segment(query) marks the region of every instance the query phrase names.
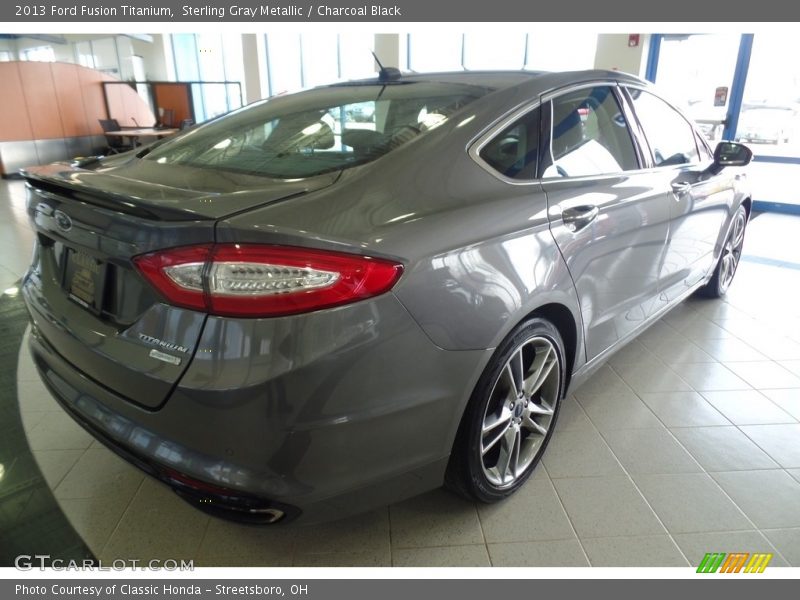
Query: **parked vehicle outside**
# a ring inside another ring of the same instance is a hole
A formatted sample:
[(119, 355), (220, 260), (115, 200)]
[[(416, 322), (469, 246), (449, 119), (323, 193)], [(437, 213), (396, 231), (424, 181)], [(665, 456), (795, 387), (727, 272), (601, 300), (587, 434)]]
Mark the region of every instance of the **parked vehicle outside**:
[(740, 115), (736, 135), (736, 141), (778, 144), (787, 143), (795, 137), (797, 129), (797, 121), (800, 115), (796, 109), (786, 106), (755, 105), (743, 108)]

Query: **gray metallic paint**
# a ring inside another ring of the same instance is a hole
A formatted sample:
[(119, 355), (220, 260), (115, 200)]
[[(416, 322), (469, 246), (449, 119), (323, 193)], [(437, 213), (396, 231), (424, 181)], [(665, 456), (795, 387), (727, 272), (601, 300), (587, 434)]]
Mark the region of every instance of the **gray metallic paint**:
[[(30, 172), (33, 181), (56, 183), (91, 195), (97, 187), (113, 198), (131, 197), (155, 211), (165, 201), (174, 220), (183, 211), (186, 221), (156, 222), (82, 202), (66, 201), (49, 192), (32, 190), (28, 210), (38, 230), (129, 267), (129, 257), (158, 248), (215, 241), (296, 244), (395, 258), (403, 262), (406, 271), (392, 292), (366, 301), (304, 315), (265, 319), (219, 318), (156, 303), (137, 322), (124, 326), (105, 324), (59, 295), (46, 254), (39, 274), (31, 270), (22, 288), (34, 322), (31, 350), (51, 390), (77, 416), (118, 444), (199, 479), (298, 506), (308, 522), (354, 512), (440, 486), (463, 410), (496, 345), (526, 316), (547, 305), (556, 305), (572, 317), (576, 331), (572, 386), (577, 386), (613, 352), (704, 281), (714, 264), (732, 214), (747, 195), (733, 169), (704, 182), (698, 174), (690, 192), (675, 198), (668, 185), (687, 170), (644, 168), (618, 176), (509, 184), (475, 160), (474, 145), (547, 94), (581, 79), (639, 84), (637, 79), (616, 73), (592, 72), (577, 74), (502, 74), (482, 77), (509, 85), (471, 103), (460, 116), (368, 165), (295, 183), (263, 184), (234, 178), (218, 181), (197, 169), (165, 171), (117, 157), (93, 173), (60, 165)], [(138, 332), (187, 346), (194, 357), (179, 366), (151, 363)], [(560, 219), (563, 209), (588, 202), (600, 208), (596, 220), (573, 234)], [(36, 207), (40, 202), (68, 211), (77, 226), (67, 235)], [(345, 94), (332, 88), (273, 100), (269, 103), (312, 102), (314, 93)], [(481, 73), (438, 77), (469, 81)]]

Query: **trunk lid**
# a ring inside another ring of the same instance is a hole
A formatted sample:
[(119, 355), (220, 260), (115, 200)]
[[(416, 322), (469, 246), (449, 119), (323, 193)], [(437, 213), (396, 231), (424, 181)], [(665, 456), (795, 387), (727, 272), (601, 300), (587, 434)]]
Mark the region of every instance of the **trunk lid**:
[(192, 358), (206, 317), (203, 313), (167, 305), (137, 272), (130, 260), (136, 255), (172, 247), (215, 242), (216, 220), (332, 185), (339, 173), (295, 181), (279, 181), (173, 166), (126, 163), (122, 165), (88, 170), (61, 164), (32, 168), (23, 173), (28, 183), (27, 212), (38, 237), (33, 262), (22, 286), (34, 326), (59, 354), (83, 374), (142, 407), (154, 410), (164, 403)]
[(118, 165), (113, 159), (93, 170), (81, 169), (62, 163), (26, 169), (22, 174), (34, 187), (59, 194), (66, 194), (75, 200), (156, 221), (216, 220), (266, 204), (327, 187), (338, 179), (340, 171), (297, 180), (275, 180), (244, 174), (234, 174), (207, 168), (199, 168), (177, 165), (162, 165), (154, 161), (129, 159)]

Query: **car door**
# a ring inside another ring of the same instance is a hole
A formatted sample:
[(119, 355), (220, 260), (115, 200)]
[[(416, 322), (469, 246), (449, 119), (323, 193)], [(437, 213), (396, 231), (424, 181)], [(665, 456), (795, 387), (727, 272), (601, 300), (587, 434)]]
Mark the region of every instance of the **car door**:
[(659, 275), (664, 256), (669, 224), (669, 209), (664, 190), (655, 185), (636, 141), (624, 112), (616, 83), (583, 84), (543, 96), (543, 138), (548, 139), (540, 165), (541, 182), (547, 197), (551, 232), (570, 270), (580, 302), (588, 359), (594, 358), (642, 325), (653, 312), (659, 293)]
[(713, 156), (687, 119), (665, 101), (649, 91), (634, 87), (626, 87), (625, 92), (631, 103), (649, 146), (653, 164), (652, 178), (667, 191), (670, 216), (669, 238), (664, 262), (659, 275), (661, 286), (659, 304), (666, 305), (681, 297), (703, 280), (714, 264), (714, 250), (735, 198), (731, 170), (713, 174), (709, 169)]

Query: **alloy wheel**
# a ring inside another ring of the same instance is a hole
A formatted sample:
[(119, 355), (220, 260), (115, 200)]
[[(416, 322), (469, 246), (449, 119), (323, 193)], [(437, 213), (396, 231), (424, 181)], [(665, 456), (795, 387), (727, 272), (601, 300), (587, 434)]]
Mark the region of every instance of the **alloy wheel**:
[(723, 248), (723, 253), (721, 259), (719, 283), (720, 291), (724, 293), (728, 288), (732, 282), (741, 257), (746, 221), (746, 216), (744, 211), (740, 210), (735, 216), (730, 232)]
[(511, 354), (494, 383), (482, 422), (480, 448), (483, 473), (490, 483), (499, 488), (511, 487), (526, 471), (543, 449), (547, 434), (551, 426), (559, 397), (561, 372), (558, 353), (552, 341), (543, 336), (534, 336), (520, 344)]

